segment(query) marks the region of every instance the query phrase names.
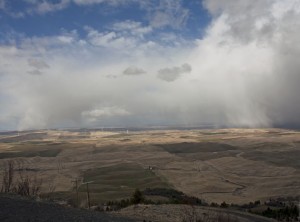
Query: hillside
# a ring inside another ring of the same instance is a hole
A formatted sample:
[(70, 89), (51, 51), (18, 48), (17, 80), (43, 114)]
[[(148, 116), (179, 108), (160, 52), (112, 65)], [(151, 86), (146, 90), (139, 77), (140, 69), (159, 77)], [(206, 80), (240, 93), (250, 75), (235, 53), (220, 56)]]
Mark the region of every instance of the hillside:
[(45, 202), (39, 202), (14, 196), (0, 195), (0, 221), (5, 222), (18, 222), (22, 221), (31, 222), (35, 221), (42, 222), (87, 222), (91, 221), (100, 222), (133, 222), (137, 220), (135, 220), (122, 217), (113, 216), (103, 213), (72, 208), (64, 207), (57, 204)]

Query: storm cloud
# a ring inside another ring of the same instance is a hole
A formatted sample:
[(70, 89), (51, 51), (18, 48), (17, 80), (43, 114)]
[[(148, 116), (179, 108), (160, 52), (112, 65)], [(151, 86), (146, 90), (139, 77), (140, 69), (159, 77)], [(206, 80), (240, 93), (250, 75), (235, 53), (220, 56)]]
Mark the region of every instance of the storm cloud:
[[(129, 35), (130, 31), (117, 30), (101, 32), (88, 28), (84, 37), (64, 32), (57, 36), (29, 38), (24, 36), (18, 44), (0, 45), (0, 102), (0, 124), (3, 129), (22, 129), (56, 127), (135, 126), (200, 126), (204, 124), (210, 124), (216, 127), (249, 127), (300, 126), (299, 112), (300, 108), (300, 65), (299, 61), (300, 51), (300, 2), (296, 0), (256, 0), (250, 1), (230, 0), (226, 1), (204, 0), (204, 5), (210, 13), (212, 18), (203, 35), (189, 43), (182, 41), (175, 45), (170, 44), (164, 45), (160, 42), (140, 35)], [(32, 70), (47, 71), (47, 75), (24, 75), (29, 69)], [(108, 78), (108, 74), (113, 77), (118, 74), (118, 78)], [(139, 77), (129, 78), (128, 75)], [(32, 59), (37, 57), (44, 60)], [(68, 42), (61, 40), (68, 38)], [(143, 29), (142, 24), (138, 27)]]

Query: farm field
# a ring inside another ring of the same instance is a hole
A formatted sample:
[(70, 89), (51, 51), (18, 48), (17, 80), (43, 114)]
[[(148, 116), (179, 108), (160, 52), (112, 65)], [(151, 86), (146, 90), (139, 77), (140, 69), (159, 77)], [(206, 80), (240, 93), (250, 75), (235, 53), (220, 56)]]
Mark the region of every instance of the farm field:
[(76, 196), (74, 180), (78, 180), (80, 201), (82, 205), (86, 205), (86, 186), (82, 183), (92, 181), (89, 187), (90, 191), (91, 202), (98, 203), (129, 198), (136, 188), (143, 190), (147, 188), (172, 188), (191, 196), (195, 196), (208, 202), (222, 203), (223, 202), (241, 204), (257, 200), (265, 201), (271, 198), (295, 196), (300, 195), (300, 132), (296, 131), (279, 129), (221, 129), (219, 130), (154, 130), (132, 131), (121, 130), (117, 131), (85, 130), (49, 130), (0, 133), (0, 163), (1, 169), (8, 160), (13, 160), (17, 166), (21, 166), (30, 173), (42, 178), (42, 191), (58, 197), (75, 200)]

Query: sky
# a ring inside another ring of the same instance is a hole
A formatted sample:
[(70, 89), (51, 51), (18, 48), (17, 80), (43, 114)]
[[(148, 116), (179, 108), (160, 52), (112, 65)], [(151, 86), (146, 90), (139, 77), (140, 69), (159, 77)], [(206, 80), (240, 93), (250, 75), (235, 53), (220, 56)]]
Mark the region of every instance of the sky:
[(172, 126), (194, 127), (208, 125), (216, 127), (300, 127), (300, 0), (294, 0), (163, 0), (0, 0), (0, 130), (19, 130), (52, 128), (139, 127)]

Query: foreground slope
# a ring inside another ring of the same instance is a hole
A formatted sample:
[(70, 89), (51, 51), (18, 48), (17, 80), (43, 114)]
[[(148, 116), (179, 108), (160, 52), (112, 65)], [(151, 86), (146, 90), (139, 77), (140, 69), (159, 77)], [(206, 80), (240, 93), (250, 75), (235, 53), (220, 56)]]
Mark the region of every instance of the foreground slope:
[(138, 221), (124, 217), (119, 217), (97, 212), (89, 211), (80, 209), (68, 208), (55, 204), (51, 203), (41, 202), (37, 202), (33, 200), (25, 199), (18, 197), (6, 196), (0, 195), (0, 221), (5, 222), (18, 222), (22, 221), (31, 222), (35, 221), (44, 222), (90, 222), (128, 222)]

